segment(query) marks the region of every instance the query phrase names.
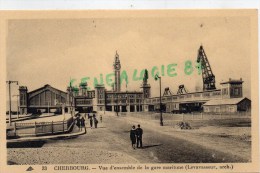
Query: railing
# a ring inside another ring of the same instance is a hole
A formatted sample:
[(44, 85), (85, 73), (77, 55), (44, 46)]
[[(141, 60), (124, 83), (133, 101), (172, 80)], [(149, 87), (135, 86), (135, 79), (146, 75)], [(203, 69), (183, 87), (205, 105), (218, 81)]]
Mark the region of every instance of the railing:
[(14, 126), (14, 131), (17, 137), (18, 136), (24, 136), (28, 135), (32, 136), (43, 135), (61, 133), (68, 132), (71, 128), (73, 124), (73, 117), (72, 117), (65, 121), (46, 122), (22, 123), (15, 123)]
[[(175, 125), (177, 121), (201, 121), (208, 120), (235, 119), (250, 119), (251, 117), (251, 112), (246, 112), (226, 113), (214, 113), (216, 114), (210, 113), (205, 113), (193, 112), (195, 113), (185, 114), (177, 114), (163, 113), (163, 117), (164, 125), (169, 126)], [(144, 119), (148, 121), (158, 121), (158, 123), (160, 119), (160, 115), (159, 113), (151, 112), (129, 112), (124, 116), (128, 116), (137, 118)]]

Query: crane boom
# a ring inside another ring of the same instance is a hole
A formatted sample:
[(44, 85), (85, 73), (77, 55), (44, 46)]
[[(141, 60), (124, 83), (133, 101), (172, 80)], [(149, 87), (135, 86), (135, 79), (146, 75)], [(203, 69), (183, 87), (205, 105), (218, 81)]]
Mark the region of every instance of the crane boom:
[(201, 45), (198, 51), (198, 55), (197, 60), (198, 63), (201, 63), (202, 76), (203, 82), (203, 91), (216, 89), (215, 84), (215, 75), (213, 73), (210, 65), (205, 52), (202, 45)]

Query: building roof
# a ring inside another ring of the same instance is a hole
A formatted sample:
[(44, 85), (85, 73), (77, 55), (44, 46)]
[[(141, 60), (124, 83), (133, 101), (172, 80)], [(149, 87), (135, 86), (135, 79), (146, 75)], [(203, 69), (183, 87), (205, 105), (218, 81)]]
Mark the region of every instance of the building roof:
[(229, 84), (227, 83), (234, 84), (242, 84), (243, 83), (242, 78), (238, 80), (234, 79), (232, 79), (230, 78), (229, 80), (225, 82), (221, 82), (220, 84)]
[(51, 88), (65, 94), (67, 93), (63, 91), (55, 88), (48, 84), (44, 85), (44, 86), (29, 92), (28, 93), (28, 94), (32, 94), (33, 93), (44, 89), (49, 87), (50, 88)]
[(143, 94), (143, 92), (141, 91), (118, 91), (120, 92), (116, 91), (106, 91), (106, 94)]
[(203, 106), (207, 106), (220, 105), (235, 105), (246, 99), (250, 101), (252, 101), (245, 97), (241, 98), (236, 98), (226, 99), (222, 99), (210, 100), (206, 102)]

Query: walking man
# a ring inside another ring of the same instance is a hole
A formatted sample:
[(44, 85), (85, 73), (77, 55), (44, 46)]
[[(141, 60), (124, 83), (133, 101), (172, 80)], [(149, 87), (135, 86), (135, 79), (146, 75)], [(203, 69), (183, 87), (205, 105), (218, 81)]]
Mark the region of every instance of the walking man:
[(90, 117), (90, 118), (90, 126), (92, 129), (93, 121), (92, 117)]
[(137, 144), (137, 148), (142, 148), (142, 139), (143, 131), (141, 127), (140, 129), (140, 124), (138, 124), (138, 128), (136, 130)]
[(102, 115), (100, 113), (100, 121), (102, 124)]
[(97, 128), (98, 120), (97, 121), (96, 117), (94, 117), (94, 122), (95, 128)]
[(85, 119), (82, 115), (81, 122), (81, 132), (83, 127), (86, 132), (85, 123)]
[(82, 131), (82, 117), (83, 119), (82, 115), (80, 115), (78, 120), (79, 122), (79, 131)]
[(78, 128), (80, 132), (80, 130), (81, 122), (79, 116), (77, 116), (76, 119), (76, 125)]

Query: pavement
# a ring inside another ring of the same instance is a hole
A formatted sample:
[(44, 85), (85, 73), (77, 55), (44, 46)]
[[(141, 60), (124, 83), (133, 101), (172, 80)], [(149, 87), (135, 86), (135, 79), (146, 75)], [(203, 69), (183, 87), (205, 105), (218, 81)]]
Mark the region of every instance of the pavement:
[[(18, 119), (19, 120), (20, 118), (24, 118), (29, 117), (33, 114), (24, 114), (18, 115), (16, 114), (12, 114), (11, 117), (12, 120), (14, 120)], [(6, 115), (6, 120), (9, 120), (9, 115)], [(19, 115), (19, 118), (18, 117)]]
[[(16, 164), (98, 164), (100, 163), (105, 164), (122, 163), (126, 164), (131, 163), (209, 163), (250, 162), (251, 143), (246, 141), (236, 141), (229, 138), (222, 138), (218, 136), (205, 135), (200, 133), (196, 134), (187, 130), (179, 131), (170, 126), (159, 126), (159, 121), (148, 121), (140, 118), (136, 118), (125, 116), (118, 117), (113, 114), (109, 115), (106, 113), (103, 117), (103, 122), (98, 124), (98, 128), (90, 128), (88, 118), (86, 121), (86, 134), (66, 138), (48, 139), (41, 143), (37, 142), (37, 147), (20, 146), (11, 148), (8, 148), (8, 162)], [(144, 131), (143, 142), (143, 149), (132, 149), (129, 137), (129, 131), (132, 125), (136, 125), (140, 124)], [(79, 129), (75, 128), (73, 132), (77, 133)], [(63, 153), (67, 153), (65, 156)]]
[[(229, 129), (231, 128), (208, 127), (192, 130), (184, 130), (176, 129), (172, 126), (159, 126), (159, 121), (148, 121), (144, 119), (134, 117), (126, 116), (124, 121), (132, 122), (134, 125), (140, 124), (149, 128), (150, 129), (161, 129), (157, 132), (173, 137), (185, 140), (204, 147), (208, 149), (212, 149), (239, 157), (249, 161), (251, 160), (251, 141), (247, 141), (241, 142), (241, 140), (233, 140), (229, 138), (225, 138), (225, 136), (225, 135), (230, 136), (235, 133), (237, 135), (241, 135), (241, 138), (245, 134), (251, 134), (251, 128), (244, 128), (244, 127), (231, 130)], [(220, 137), (222, 134), (224, 137)]]
[[(19, 119), (17, 115), (12, 115), (11, 121), (12, 119), (12, 125), (14, 121), (15, 122), (23, 121), (28, 119), (37, 118), (34, 116), (31, 115), (33, 114), (27, 114), (23, 115), (19, 115)], [(10, 126), (9, 123), (9, 115), (6, 119), (6, 124), (7, 122), (9, 127)]]

